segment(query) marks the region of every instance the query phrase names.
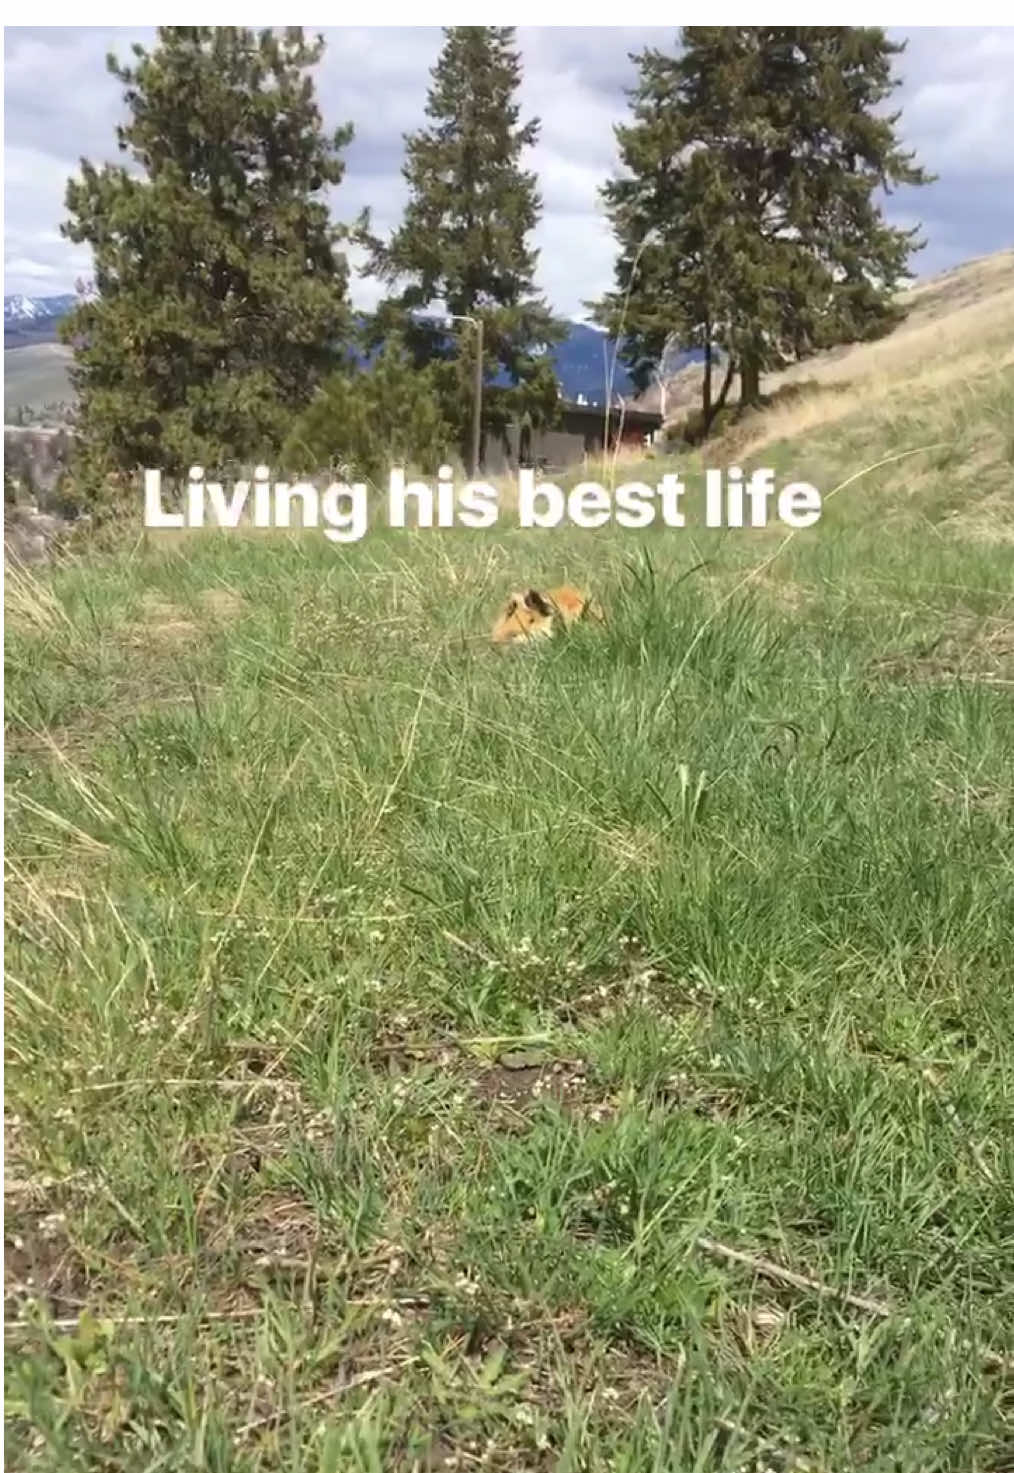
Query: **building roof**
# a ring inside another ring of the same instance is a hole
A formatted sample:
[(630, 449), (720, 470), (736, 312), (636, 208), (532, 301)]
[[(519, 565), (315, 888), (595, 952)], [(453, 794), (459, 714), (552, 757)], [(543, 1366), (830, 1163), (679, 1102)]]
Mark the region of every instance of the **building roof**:
[[(621, 405), (612, 405), (609, 411), (611, 420), (622, 420), (624, 424), (649, 429), (659, 428), (663, 424), (662, 415), (656, 410), (636, 408), (628, 402)], [(605, 405), (585, 403), (576, 401), (561, 401), (560, 408), (568, 417), (580, 416), (599, 423), (604, 419)]]

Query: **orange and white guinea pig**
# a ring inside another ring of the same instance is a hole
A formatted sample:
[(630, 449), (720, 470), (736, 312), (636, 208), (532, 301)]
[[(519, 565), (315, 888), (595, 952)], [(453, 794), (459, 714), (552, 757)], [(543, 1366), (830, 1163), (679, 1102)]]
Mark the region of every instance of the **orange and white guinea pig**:
[(602, 622), (605, 617), (599, 604), (580, 591), (567, 584), (544, 592), (532, 588), (511, 593), (494, 624), (491, 637), (493, 643), (499, 645), (519, 643), (550, 636), (561, 626), (569, 626), (584, 616)]

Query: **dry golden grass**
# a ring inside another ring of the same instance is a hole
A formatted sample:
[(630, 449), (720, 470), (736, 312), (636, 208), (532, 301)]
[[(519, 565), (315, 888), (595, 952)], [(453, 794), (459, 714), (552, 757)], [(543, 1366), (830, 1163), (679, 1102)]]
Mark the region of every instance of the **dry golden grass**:
[(5, 567), (4, 606), (5, 617), (36, 633), (50, 633), (62, 628), (71, 629), (71, 624), (62, 606), (47, 586), (29, 570), (14, 561)]
[(239, 617), (245, 610), (246, 604), (242, 596), (227, 587), (205, 589), (198, 597), (198, 601), (204, 613), (213, 619), (228, 620)]
[(891, 335), (876, 342), (836, 348), (766, 377), (762, 386), (767, 395), (793, 384), (814, 384), (812, 393), (803, 389), (798, 397), (760, 413), (737, 430), (734, 451), (745, 458), (777, 440), (793, 439), (861, 412), (882, 419), (903, 395), (907, 402), (953, 387), (956, 392), (1014, 363), (1014, 253), (1013, 249), (958, 267), (909, 290), (901, 299), (910, 310), (906, 319)]
[(970, 542), (1014, 545), (1014, 524), (1010, 492), (995, 491), (972, 506), (957, 510), (944, 522), (944, 529), (951, 535)]

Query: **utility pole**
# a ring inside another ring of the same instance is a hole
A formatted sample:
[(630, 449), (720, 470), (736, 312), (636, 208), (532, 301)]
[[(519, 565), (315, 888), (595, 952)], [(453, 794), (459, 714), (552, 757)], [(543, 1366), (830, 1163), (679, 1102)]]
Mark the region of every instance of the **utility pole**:
[(483, 319), (475, 319), (476, 327), (476, 363), (473, 417), (472, 460), (472, 475), (475, 480), (479, 478), (480, 464), (483, 375)]
[(446, 314), (448, 320), (468, 322), (475, 329), (476, 341), (476, 358), (474, 388), (471, 470), (472, 479), (478, 479), (480, 468), (483, 381), (483, 324), (482, 319), (456, 314)]

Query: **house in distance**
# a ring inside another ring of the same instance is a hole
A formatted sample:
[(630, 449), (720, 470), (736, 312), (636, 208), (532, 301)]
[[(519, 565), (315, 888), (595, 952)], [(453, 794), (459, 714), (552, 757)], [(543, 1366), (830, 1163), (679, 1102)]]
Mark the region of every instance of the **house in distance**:
[(650, 447), (664, 423), (660, 412), (632, 408), (629, 404), (616, 404), (607, 411), (604, 405), (590, 403), (580, 394), (576, 399), (562, 402), (557, 422), (551, 429), (536, 429), (517, 421), (508, 426), (502, 442), (492, 441), (487, 443), (484, 467), (487, 474), (502, 474), (515, 471), (521, 465), (536, 465), (548, 471), (560, 470), (613, 451), (619, 446), (636, 450)]

